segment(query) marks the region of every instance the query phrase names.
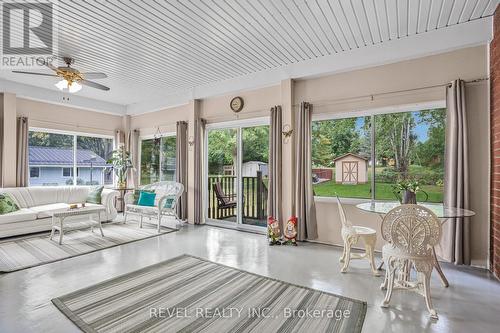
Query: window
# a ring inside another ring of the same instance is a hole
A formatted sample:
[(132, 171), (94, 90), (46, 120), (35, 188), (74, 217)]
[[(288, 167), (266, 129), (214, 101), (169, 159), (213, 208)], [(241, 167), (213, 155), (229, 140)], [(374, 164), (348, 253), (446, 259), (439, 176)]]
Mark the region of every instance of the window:
[(143, 185), (161, 181), (174, 181), (176, 177), (176, 136), (166, 136), (159, 139), (143, 139), (141, 142), (141, 157), (140, 170), (141, 184)]
[(73, 168), (69, 167), (65, 167), (67, 168), (63, 168), (62, 167), (63, 177), (72, 177), (73, 175)]
[[(445, 121), (446, 113), (445, 109), (420, 110), (422, 111), (381, 114), (373, 116), (314, 121), (312, 127), (313, 188), (316, 196), (333, 196), (337, 194), (342, 197), (390, 200), (396, 200), (391, 186), (401, 180), (416, 180), (420, 183), (423, 191), (417, 197), (419, 201), (442, 202), (443, 198)], [(372, 134), (375, 139), (373, 146), (371, 140)]]
[[(111, 165), (107, 164), (107, 160), (110, 156), (113, 146), (113, 139), (105, 137), (98, 137), (75, 134), (57, 133), (41, 130), (30, 130), (29, 135), (29, 154), (30, 176), (30, 185), (52, 186), (69, 185), (89, 185), (93, 184), (112, 185), (113, 179), (109, 175), (111, 169)], [(42, 169), (38, 171), (38, 176), (36, 176), (35, 171), (30, 171), (35, 168)], [(74, 174), (74, 170), (78, 167), (75, 178)]]
[(30, 178), (39, 178), (40, 176), (40, 168), (36, 167), (30, 167)]

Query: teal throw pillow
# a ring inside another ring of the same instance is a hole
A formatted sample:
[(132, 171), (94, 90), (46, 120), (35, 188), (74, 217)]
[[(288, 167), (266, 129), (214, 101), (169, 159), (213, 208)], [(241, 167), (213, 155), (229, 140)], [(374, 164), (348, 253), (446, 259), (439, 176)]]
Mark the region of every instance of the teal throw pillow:
[(141, 192), (154, 193), (155, 193), (154, 190), (143, 190), (136, 189), (133, 193), (133, 204), (136, 205), (138, 204), (139, 198)]
[(142, 191), (139, 196), (138, 205), (143, 206), (155, 206), (155, 200), (156, 194), (154, 193)]
[(167, 197), (165, 201), (164, 208), (172, 209), (171, 208), (173, 207), (175, 201), (175, 197)]
[(87, 203), (101, 204), (102, 198), (102, 192), (104, 188), (104, 186), (94, 186), (89, 189), (89, 191), (86, 200)]
[(14, 212), (19, 210), (18, 206), (9, 195), (0, 193), (0, 215), (1, 215)]

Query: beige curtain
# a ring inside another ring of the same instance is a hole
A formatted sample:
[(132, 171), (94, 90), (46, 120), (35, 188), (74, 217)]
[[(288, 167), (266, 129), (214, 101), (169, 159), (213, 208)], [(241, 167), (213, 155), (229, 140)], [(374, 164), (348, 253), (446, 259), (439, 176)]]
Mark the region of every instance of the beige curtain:
[[(461, 80), (455, 80), (447, 87), (446, 94), (447, 109), (445, 143), (446, 141), (445, 153), (444, 206), (463, 208), (469, 209), (469, 176), (468, 153), (468, 131), (466, 115), (465, 98), (465, 83)], [(448, 261), (457, 264), (470, 264), (470, 221), (466, 218), (450, 218), (443, 225), (443, 232), (442, 237), (438, 251), (439, 256)]]
[(115, 150), (119, 148), (122, 144), (124, 147), (125, 143), (125, 134), (123, 131), (119, 130), (117, 130), (116, 132), (115, 130), (114, 141), (114, 148)]
[(128, 137), (126, 141), (126, 148), (130, 155), (133, 167), (128, 170), (127, 187), (132, 188), (139, 186), (138, 167), (140, 162), (139, 153), (139, 130), (132, 130), (128, 132)]
[(178, 121), (176, 129), (176, 181), (184, 185), (184, 191), (179, 200), (177, 207), (177, 217), (181, 220), (187, 220), (187, 176), (188, 170), (187, 157), (188, 124), (184, 121)]
[(281, 106), (276, 106), (271, 109), (270, 115), (271, 119), (270, 123), (269, 144), (269, 165), (268, 169), (269, 173), (268, 188), (268, 216), (272, 216), (280, 222), (280, 230), (283, 231), (283, 218), (281, 202), (282, 204), (282, 111)]
[(298, 110), (295, 118), (296, 122), (295, 130), (296, 156), (295, 185), (295, 215), (298, 220), (298, 233), (297, 240), (313, 239), (317, 238), (317, 232), (316, 213), (313, 194), (312, 181), (311, 141), (312, 113), (312, 105), (306, 102), (302, 102)]
[(203, 164), (203, 150), (204, 134), (206, 121), (204, 119), (196, 117), (194, 123), (194, 154), (195, 158), (194, 165), (194, 221), (195, 224), (201, 224), (203, 221)]
[(28, 136), (29, 132), (28, 117), (17, 117), (17, 150), (16, 173), (16, 187), (24, 187), (28, 186), (29, 178), (29, 170), (28, 163), (29, 165), (28, 154)]

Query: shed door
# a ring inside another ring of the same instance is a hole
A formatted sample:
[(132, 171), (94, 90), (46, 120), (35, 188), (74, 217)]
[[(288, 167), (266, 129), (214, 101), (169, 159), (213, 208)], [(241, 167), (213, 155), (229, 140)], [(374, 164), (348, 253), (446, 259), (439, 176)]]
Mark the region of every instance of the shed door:
[(356, 161), (346, 161), (342, 162), (342, 182), (345, 183), (357, 184), (358, 180), (358, 162)]

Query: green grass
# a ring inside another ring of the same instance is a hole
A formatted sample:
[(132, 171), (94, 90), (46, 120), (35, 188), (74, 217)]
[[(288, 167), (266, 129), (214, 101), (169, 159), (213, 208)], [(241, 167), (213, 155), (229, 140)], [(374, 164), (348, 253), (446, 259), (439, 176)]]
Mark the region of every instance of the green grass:
[[(354, 185), (349, 185), (337, 184), (333, 179), (319, 184), (313, 185), (313, 188), (316, 196), (324, 196), (329, 197), (337, 194), (341, 197), (360, 198), (371, 199), (370, 183)], [(397, 200), (392, 191), (392, 184), (384, 183), (380, 183), (376, 182), (376, 199), (387, 200)], [(429, 195), (428, 202), (443, 202), (443, 191), (442, 187), (431, 185), (422, 185), (422, 189)], [(426, 198), (423, 193), (417, 193), (417, 200), (422, 201)]]

